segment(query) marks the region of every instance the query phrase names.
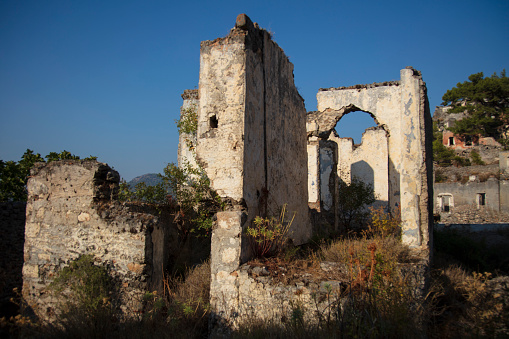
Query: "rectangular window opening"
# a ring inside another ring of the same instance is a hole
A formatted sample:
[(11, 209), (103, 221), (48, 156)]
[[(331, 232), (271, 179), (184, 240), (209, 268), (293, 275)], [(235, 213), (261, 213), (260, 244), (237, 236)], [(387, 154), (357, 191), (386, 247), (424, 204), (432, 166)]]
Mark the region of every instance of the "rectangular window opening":
[(486, 193), (479, 193), (477, 194), (478, 206), (485, 206), (486, 204)]
[(454, 137), (449, 137), (449, 145), (452, 146), (454, 145)]

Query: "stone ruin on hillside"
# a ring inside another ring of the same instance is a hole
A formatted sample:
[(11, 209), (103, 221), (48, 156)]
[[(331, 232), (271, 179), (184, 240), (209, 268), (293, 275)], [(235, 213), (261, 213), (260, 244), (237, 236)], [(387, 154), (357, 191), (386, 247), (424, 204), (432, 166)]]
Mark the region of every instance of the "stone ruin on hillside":
[[(212, 234), (212, 269), (211, 306), (218, 316), (231, 322), (239, 315), (261, 315), (264, 311), (247, 310), (244, 304), (256, 282), (248, 282), (239, 266), (249, 258), (249, 250), (242, 238), (243, 230), (256, 215), (264, 215), (287, 203), (287, 210), (296, 212), (296, 218), (292, 224), (291, 235), (294, 244), (306, 243), (315, 227), (325, 220), (338, 228), (338, 201), (340, 180), (348, 182), (355, 176), (373, 185), (381, 203), (392, 209), (401, 208), (402, 226), (402, 241), (429, 259), (432, 229), (432, 173), (431, 122), (425, 85), (419, 72), (410, 67), (400, 70), (401, 80), (342, 88), (320, 89), (317, 96), (318, 111), (306, 113), (303, 100), (294, 84), (292, 65), (283, 51), (271, 38), (268, 32), (260, 28), (244, 15), (239, 15), (235, 26), (225, 38), (201, 42), (199, 90), (184, 92), (184, 108), (191, 103), (198, 108), (198, 121), (196, 159), (211, 180), (212, 187), (222, 196), (235, 201), (232, 210), (217, 213), (217, 225)], [(355, 111), (369, 112), (379, 127), (367, 131), (360, 146), (354, 147), (352, 140), (339, 138), (333, 129), (344, 115)], [(179, 148), (181, 157), (186, 146), (184, 141)]]
[[(217, 221), (212, 233), (211, 268), (211, 306), (215, 319), (231, 325), (246, 317), (264, 312), (277, 297), (271, 289), (254, 281), (240, 266), (251, 257), (242, 231), (257, 215), (268, 216), (286, 203), (288, 211), (296, 213), (290, 232), (294, 245), (303, 244), (324, 221), (338, 228), (337, 209), (340, 179), (348, 183), (354, 175), (373, 184), (381, 204), (393, 208), (401, 208), (403, 242), (422, 255), (425, 267), (430, 255), (432, 227), (432, 194), (431, 123), (425, 85), (419, 72), (409, 67), (401, 70), (399, 81), (340, 88), (319, 89), (317, 111), (308, 113), (294, 83), (292, 63), (267, 32), (242, 13), (237, 18), (235, 26), (226, 37), (201, 43), (199, 89), (185, 91), (183, 110), (195, 106), (198, 111), (198, 128), (195, 142), (196, 160), (204, 169), (218, 194), (232, 202), (228, 210), (217, 213)], [(97, 261), (107, 262), (123, 284), (127, 298), (123, 306), (126, 310), (139, 311), (142, 291), (156, 285), (171, 249), (167, 248), (173, 233), (162, 216), (144, 211), (125, 210), (114, 203), (119, 175), (104, 164), (83, 162), (61, 162), (36, 168), (28, 185), (28, 194), (23, 295), (38, 314), (44, 318), (52, 302), (44, 292), (56, 270), (81, 254), (93, 254)], [(364, 111), (372, 115), (379, 127), (367, 131), (360, 146), (354, 147), (351, 141), (339, 138), (333, 129), (343, 116), (353, 111)], [(178, 161), (196, 161), (181, 136)], [(113, 202), (112, 206), (101, 210), (101, 201)], [(422, 269), (418, 281), (425, 279)]]

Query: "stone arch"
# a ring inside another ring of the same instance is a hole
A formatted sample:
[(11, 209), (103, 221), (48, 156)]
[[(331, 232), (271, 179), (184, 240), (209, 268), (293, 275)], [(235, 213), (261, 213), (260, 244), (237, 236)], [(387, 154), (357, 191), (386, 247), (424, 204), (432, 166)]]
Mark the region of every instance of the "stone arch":
[[(320, 162), (320, 156), (324, 149), (333, 149), (331, 133), (335, 126), (342, 117), (354, 111), (363, 111), (371, 115), (379, 127), (386, 132), (388, 149), (387, 160), (389, 183), (389, 201), (392, 208), (401, 207), (403, 242), (413, 247), (429, 247), (430, 239), (432, 202), (429, 197), (432, 188), (431, 133), (431, 123), (425, 85), (419, 72), (410, 67), (400, 71), (401, 80), (367, 85), (358, 85), (349, 87), (320, 89), (317, 95), (317, 111), (308, 113), (307, 118), (309, 181), (328, 180), (322, 176), (324, 172)], [(309, 184), (310, 191), (309, 202), (312, 209), (321, 212), (321, 196), (323, 192), (315, 192)], [(341, 163), (341, 159), (336, 158), (334, 167)], [(316, 189), (325, 185), (315, 185)]]
[[(387, 126), (379, 122), (374, 114), (350, 104), (348, 109), (342, 110), (344, 113), (340, 115), (337, 122), (328, 138), (329, 141), (337, 143), (337, 157), (338, 161), (337, 168), (337, 172), (338, 180), (349, 183), (355, 178), (373, 187), (377, 201), (371, 206), (387, 209), (390, 205), (389, 199), (390, 195), (389, 190), (389, 146), (388, 142), (390, 133)], [(354, 114), (357, 112), (362, 112), (367, 114), (372, 118), (377, 127), (369, 127), (364, 130), (360, 144), (355, 144), (351, 138), (341, 137), (335, 134), (336, 127), (341, 124), (342, 119), (349, 114)]]

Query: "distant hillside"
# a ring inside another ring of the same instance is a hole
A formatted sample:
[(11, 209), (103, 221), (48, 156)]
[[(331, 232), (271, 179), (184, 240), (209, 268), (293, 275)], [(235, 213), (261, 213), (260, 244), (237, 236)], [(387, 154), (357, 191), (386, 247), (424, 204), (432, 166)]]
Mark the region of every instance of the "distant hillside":
[(147, 185), (150, 186), (156, 185), (161, 182), (162, 182), (162, 180), (157, 173), (150, 173), (139, 176), (135, 177), (135, 178), (128, 182), (128, 184), (130, 188), (134, 188), (138, 183), (143, 182)]

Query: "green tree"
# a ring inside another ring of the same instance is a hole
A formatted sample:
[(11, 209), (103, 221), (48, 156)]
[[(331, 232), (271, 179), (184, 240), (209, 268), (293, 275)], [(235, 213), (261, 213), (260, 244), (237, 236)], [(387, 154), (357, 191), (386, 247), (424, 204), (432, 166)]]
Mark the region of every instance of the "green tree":
[(442, 137), (442, 133), (443, 132), (439, 131), (437, 122), (435, 121), (433, 124), (433, 157), (434, 161), (440, 166), (450, 166), (452, 163), (452, 161), (456, 156), (454, 151), (443, 145)]
[[(26, 184), (30, 174), (30, 170), (36, 162), (45, 162), (44, 158), (38, 153), (34, 153), (33, 150), (27, 149), (18, 162), (12, 161), (6, 161), (0, 160), (0, 201), (26, 201), (27, 197)], [(62, 160), (73, 159), (77, 160), (81, 157), (73, 155), (69, 152), (65, 150), (59, 153), (51, 152), (46, 156), (47, 162)], [(91, 156), (84, 159), (85, 160), (95, 160), (98, 158)]]
[(27, 149), (19, 162), (9, 161), (5, 162), (0, 159), (0, 201), (26, 201), (26, 185), (28, 177), (30, 173), (30, 168), (37, 162), (44, 161), (40, 154), (35, 154), (32, 150)]
[(339, 196), (338, 205), (339, 207), (338, 212), (341, 225), (343, 230), (347, 230), (354, 225), (362, 225), (370, 213), (366, 206), (373, 204), (376, 201), (373, 186), (362, 181), (356, 178), (353, 178), (350, 184), (345, 183), (344, 181), (340, 180), (339, 185)]
[[(53, 161), (66, 160), (80, 160), (80, 157), (73, 154), (65, 150), (64, 149), (61, 153), (51, 152), (47, 155), (45, 157), (48, 163)], [(89, 156), (89, 157), (82, 159), (85, 160), (95, 160), (98, 158), (95, 156)]]
[(447, 106), (453, 106), (447, 113), (461, 113), (465, 112), (467, 115), (464, 119), (457, 121), (454, 126), (450, 128), (451, 131), (462, 136), (474, 136), (478, 135), (489, 136), (497, 138), (504, 132), (509, 121), (509, 79), (506, 75), (505, 69), (498, 76), (496, 72), (490, 77), (485, 77), (482, 72), (470, 75), (467, 81), (458, 84), (443, 95), (442, 100), (442, 105)]

